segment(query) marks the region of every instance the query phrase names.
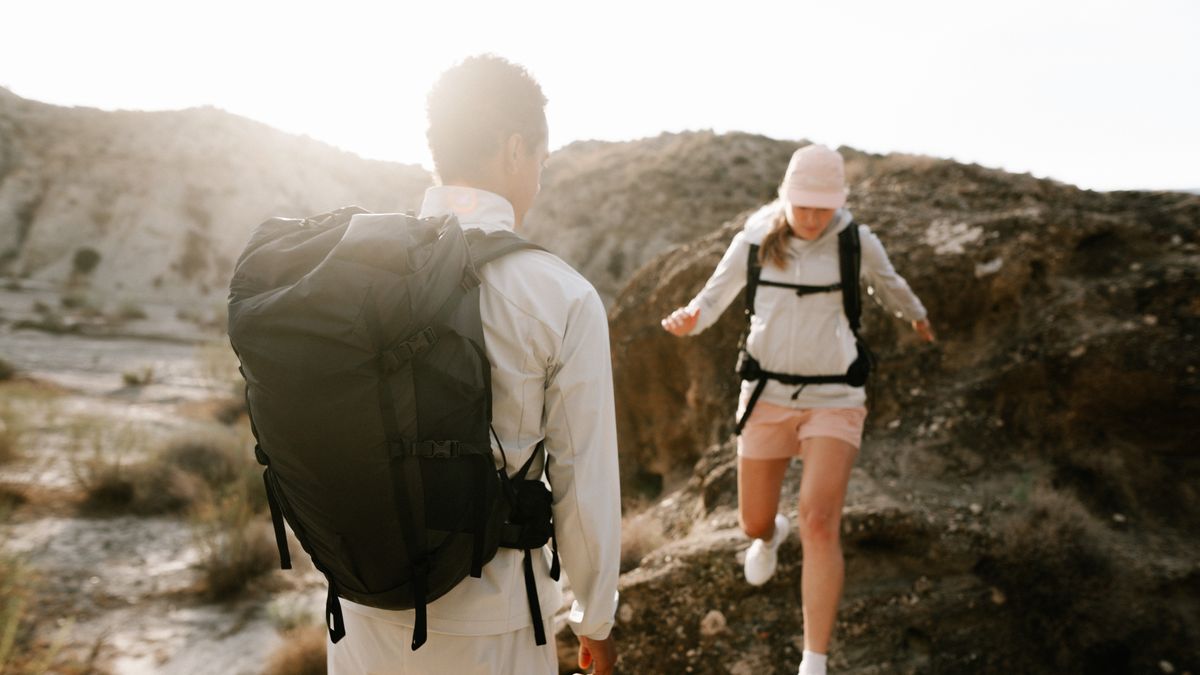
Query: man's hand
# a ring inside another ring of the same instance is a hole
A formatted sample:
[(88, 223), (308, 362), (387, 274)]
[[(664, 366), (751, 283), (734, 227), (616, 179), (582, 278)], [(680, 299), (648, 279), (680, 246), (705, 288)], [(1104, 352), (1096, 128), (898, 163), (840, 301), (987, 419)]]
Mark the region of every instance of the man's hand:
[(612, 675), (617, 655), (615, 644), (611, 636), (603, 640), (597, 640), (580, 636), (579, 661), (579, 667), (585, 670), (595, 664), (594, 675)]
[(699, 313), (699, 309), (690, 312), (685, 308), (679, 308), (670, 315), (662, 320), (661, 324), (664, 329), (676, 336), (681, 337), (688, 335), (695, 327), (698, 321)]
[(935, 336), (930, 323), (928, 319), (917, 321), (912, 321), (912, 327), (924, 341), (931, 343), (935, 341)]

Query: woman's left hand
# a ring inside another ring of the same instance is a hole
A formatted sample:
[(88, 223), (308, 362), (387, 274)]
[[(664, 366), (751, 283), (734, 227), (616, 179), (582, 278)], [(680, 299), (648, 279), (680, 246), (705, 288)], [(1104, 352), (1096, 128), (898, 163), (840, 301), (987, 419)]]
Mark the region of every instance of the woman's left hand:
[(935, 341), (935, 335), (928, 319), (921, 320), (912, 322), (912, 327), (924, 341), (931, 343)]

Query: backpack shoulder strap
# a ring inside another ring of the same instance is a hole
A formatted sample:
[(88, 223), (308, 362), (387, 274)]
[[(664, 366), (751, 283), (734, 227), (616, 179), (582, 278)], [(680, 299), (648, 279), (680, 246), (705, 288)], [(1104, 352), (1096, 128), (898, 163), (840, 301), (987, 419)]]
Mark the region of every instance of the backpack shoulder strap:
[(520, 250), (540, 250), (545, 251), (544, 247), (535, 244), (512, 232), (504, 231), (488, 233), (473, 228), (464, 231), (470, 251), (472, 264), (477, 270), (487, 264), (502, 257)]
[(860, 289), (861, 247), (859, 235), (859, 223), (853, 222), (839, 234), (839, 262), (844, 310), (852, 330), (857, 335), (861, 325), (861, 304)]
[(759, 258), (760, 245), (756, 244), (751, 244), (749, 248), (747, 264), (747, 276), (745, 296), (745, 313), (748, 320), (754, 313), (754, 306), (757, 289), (760, 280), (762, 267)]

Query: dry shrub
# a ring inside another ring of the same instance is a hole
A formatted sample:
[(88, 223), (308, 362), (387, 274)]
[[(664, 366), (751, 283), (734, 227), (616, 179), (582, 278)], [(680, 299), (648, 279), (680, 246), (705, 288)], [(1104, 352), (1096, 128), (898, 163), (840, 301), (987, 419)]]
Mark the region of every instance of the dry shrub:
[(79, 441), (86, 452), (77, 453), (73, 466), (78, 483), (84, 492), (86, 508), (103, 511), (126, 511), (143, 515), (179, 513), (216, 500), (218, 496), (236, 493), (257, 512), (266, 509), (260, 474), (249, 450), (239, 451), (237, 439), (226, 433), (216, 433), (182, 436), (169, 441), (164, 448), (152, 456), (133, 462), (123, 460), (130, 448), (144, 447), (145, 439), (127, 430), (108, 431), (93, 429), (88, 431), (86, 427)]
[(621, 554), (620, 569), (621, 573), (637, 568), (644, 557), (667, 542), (662, 523), (649, 512), (643, 512), (638, 514), (629, 516), (623, 519), (621, 533)]
[(196, 512), (195, 533), (201, 556), (199, 566), (206, 584), (206, 594), (213, 600), (229, 599), (242, 592), (253, 581), (273, 569), (278, 563), (278, 554), (270, 521), (254, 508), (244, 493), (235, 491), (215, 501), (199, 505)]
[(125, 506), (132, 500), (134, 488), (128, 467), (127, 456), (144, 449), (144, 437), (133, 425), (113, 426), (98, 418), (79, 418), (71, 425), (70, 432), (72, 443), (71, 469), (89, 507), (103, 509)]
[(1110, 534), (1074, 494), (1041, 486), (1033, 490), (1026, 505), (999, 526), (994, 548), (980, 567), (981, 574), (1003, 589), (1017, 619), (1024, 652), (1042, 651), (1041, 658), (1061, 668), (1072, 668), (1091, 660), (1120, 659), (1120, 646), (1134, 628), (1130, 608), (1136, 605), (1136, 596)]
[(14, 425), (10, 423), (9, 418), (8, 407), (5, 402), (0, 402), (0, 464), (2, 464), (13, 461), (19, 457), (17, 434)]
[(0, 382), (11, 380), (16, 373), (16, 367), (6, 360), (0, 357)]
[(142, 320), (148, 318), (148, 314), (142, 306), (131, 300), (126, 300), (121, 303), (116, 310), (114, 318), (119, 321), (125, 321)]
[(327, 672), (326, 649), (326, 629), (319, 624), (286, 632), (283, 636), (284, 643), (270, 656), (263, 675), (323, 675)]
[(140, 369), (126, 371), (122, 373), (122, 380), (127, 387), (137, 387), (146, 386), (152, 383), (156, 377), (153, 366), (146, 366)]

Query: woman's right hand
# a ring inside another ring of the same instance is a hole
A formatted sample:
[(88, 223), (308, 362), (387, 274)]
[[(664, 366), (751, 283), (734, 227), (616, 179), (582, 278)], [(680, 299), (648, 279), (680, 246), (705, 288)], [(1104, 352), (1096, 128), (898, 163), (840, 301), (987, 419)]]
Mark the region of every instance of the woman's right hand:
[(699, 316), (699, 309), (690, 311), (686, 308), (679, 308), (661, 321), (662, 327), (667, 331), (676, 336), (681, 337), (688, 335), (697, 325)]

